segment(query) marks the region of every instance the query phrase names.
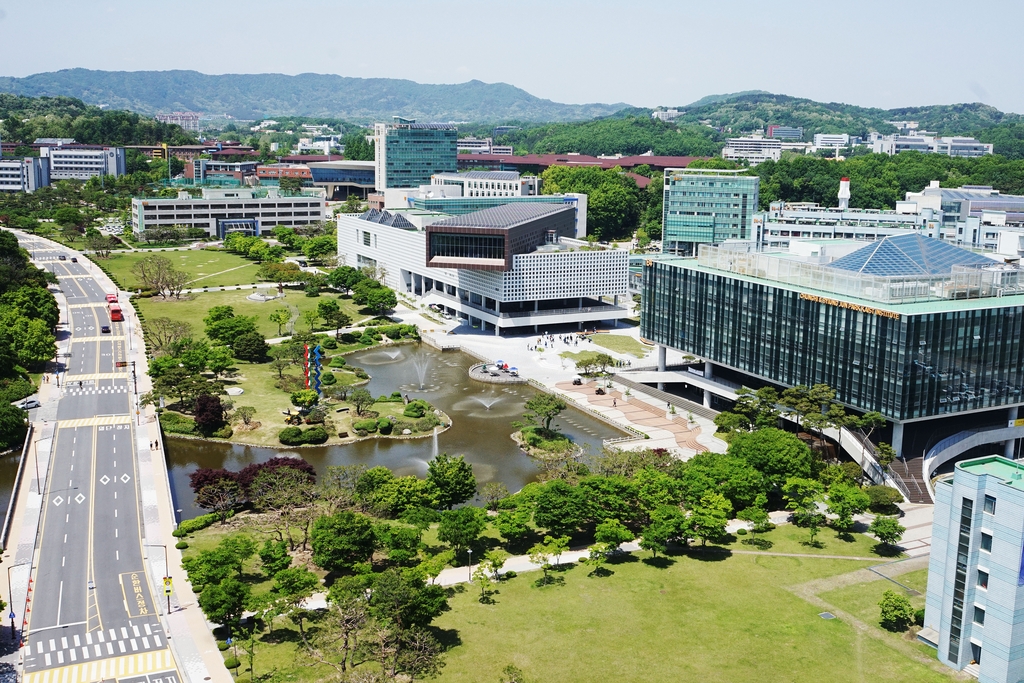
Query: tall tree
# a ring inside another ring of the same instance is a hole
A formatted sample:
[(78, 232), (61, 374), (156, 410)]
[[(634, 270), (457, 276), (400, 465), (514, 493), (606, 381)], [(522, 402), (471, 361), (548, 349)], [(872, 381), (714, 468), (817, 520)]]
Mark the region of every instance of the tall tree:
[(428, 464), (427, 480), (433, 483), (439, 491), (438, 505), (450, 510), (454, 506), (470, 500), (476, 493), (476, 482), (471, 465), (465, 461), (464, 456), (452, 457), (445, 453), (435, 456)]

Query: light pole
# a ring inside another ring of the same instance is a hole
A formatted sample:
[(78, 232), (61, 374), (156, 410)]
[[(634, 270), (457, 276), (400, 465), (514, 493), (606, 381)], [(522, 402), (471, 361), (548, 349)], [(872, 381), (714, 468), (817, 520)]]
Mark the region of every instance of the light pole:
[[(146, 544), (146, 547), (159, 547), (163, 549), (164, 554), (165, 566), (164, 579), (169, 578), (169, 569), (167, 551), (166, 545), (158, 544)], [(165, 592), (167, 603), (167, 613), (169, 616), (170, 610), (170, 596), (165, 587)]]
[(468, 548), (469, 563), (468, 568), (469, 572), (469, 582), (472, 583), (472, 552), (471, 547), (469, 550)]
[(15, 615), (13, 608), (13, 596), (11, 576), (10, 572), (15, 567), (24, 565), (28, 563), (20, 563), (7, 568), (8, 578), (8, 585), (9, 591), (8, 593), (10, 601), (9, 607), (10, 611), (9, 616), (11, 620), (11, 637), (12, 641), (16, 639), (15, 620), (14, 622)]

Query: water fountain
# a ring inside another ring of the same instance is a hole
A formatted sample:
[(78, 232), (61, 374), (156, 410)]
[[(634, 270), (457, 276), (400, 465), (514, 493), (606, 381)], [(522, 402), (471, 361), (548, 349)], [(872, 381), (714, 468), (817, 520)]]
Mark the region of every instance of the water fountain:
[(396, 349), (384, 351), (384, 354), (391, 358), (393, 360), (398, 358), (401, 354), (401, 350)]
[(423, 357), (415, 359), (414, 366), (416, 370), (419, 382), (419, 389), (423, 390), (425, 385), (426, 373), (430, 366), (430, 361), (429, 357)]
[(438, 435), (438, 431), (439, 427), (435, 426), (433, 430), (432, 445), (432, 456), (435, 460), (439, 453)]
[(499, 402), (501, 399), (501, 397), (490, 397), (486, 398), (478, 396), (472, 397), (479, 402), (484, 406), (486, 410), (490, 410), (492, 406)]

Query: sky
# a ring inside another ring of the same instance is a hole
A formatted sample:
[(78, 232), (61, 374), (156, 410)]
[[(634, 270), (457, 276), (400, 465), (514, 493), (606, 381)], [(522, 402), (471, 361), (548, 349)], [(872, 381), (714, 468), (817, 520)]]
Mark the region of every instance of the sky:
[(544, 98), (566, 103), (621, 102), (644, 107), (685, 105), (707, 95), (757, 89), (817, 100), (886, 108), (981, 101), (1005, 111), (1024, 113), (1024, 71), (1020, 65), (1019, 32), (1024, 20), (1022, 0), (859, 0), (841, 3), (833, 0), (504, 0), (173, 0), (0, 0), (0, 76), (19, 76), (74, 67), (115, 71), (188, 69), (208, 73), (331, 73), (344, 76), (402, 78), (424, 83), (505, 82)]

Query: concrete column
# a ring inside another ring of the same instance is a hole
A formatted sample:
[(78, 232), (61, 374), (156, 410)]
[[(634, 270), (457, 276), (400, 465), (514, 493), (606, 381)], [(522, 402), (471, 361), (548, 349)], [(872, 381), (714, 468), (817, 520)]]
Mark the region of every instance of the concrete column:
[(534, 310), (535, 312), (539, 311), (539, 300), (535, 300), (534, 305)]
[(613, 304), (616, 306), (618, 306), (619, 302), (619, 295), (614, 295), (613, 298)]
[(657, 345), (658, 355), (658, 364), (657, 362), (658, 371), (662, 372), (666, 371), (667, 361), (667, 348), (663, 345)]
[(581, 296), (578, 300), (578, 310), (582, 310), (583, 306), (582, 305), (583, 299)]
[[(1014, 457), (1016, 439), (1009, 439), (1004, 444), (1004, 457), (1011, 459), (1015, 458)], [(1018, 407), (1015, 406), (1008, 409), (1007, 420), (1011, 424), (1018, 419)]]
[(499, 325), (496, 322), (494, 325), (494, 332), (496, 337), (500, 337), (500, 329)]
[(891, 445), (896, 452), (897, 456), (905, 460), (902, 451), (903, 432), (904, 428), (903, 424), (898, 422), (894, 422), (893, 427), (893, 433)]
[(707, 408), (711, 408), (711, 397), (712, 395), (710, 391), (705, 389), (703, 392), (703, 405)]
[(704, 375), (705, 379), (709, 380), (713, 378), (713, 364), (709, 361), (705, 361)]

